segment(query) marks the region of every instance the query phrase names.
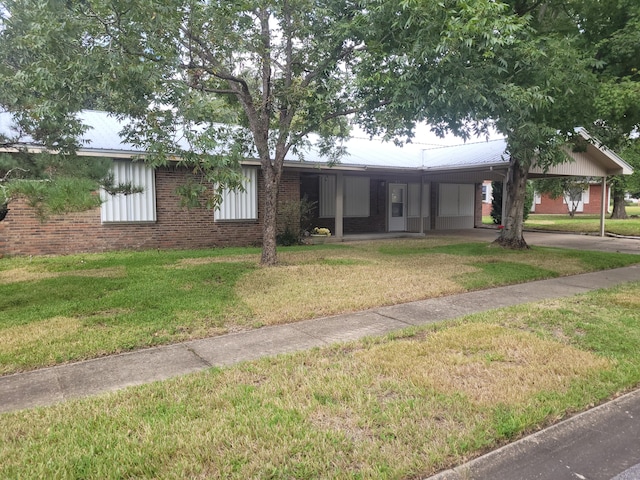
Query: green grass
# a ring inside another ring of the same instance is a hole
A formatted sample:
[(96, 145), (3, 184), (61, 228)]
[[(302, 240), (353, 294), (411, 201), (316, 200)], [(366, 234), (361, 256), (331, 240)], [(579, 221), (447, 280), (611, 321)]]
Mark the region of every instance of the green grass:
[(484, 243), (459, 243), (460, 239), (438, 238), (290, 248), (280, 250), (281, 265), (274, 268), (258, 267), (259, 249), (241, 249), (129, 252), (75, 256), (1, 259), (0, 267), (0, 375), (151, 346), (346, 312), (489, 287), (640, 263), (640, 256), (540, 248), (523, 251), (504, 251)]
[[(525, 223), (525, 228), (538, 230), (571, 232), (576, 233), (600, 233), (600, 216), (588, 214), (576, 214), (573, 219), (567, 214), (530, 214), (528, 219)], [(628, 236), (640, 236), (640, 206), (627, 206), (626, 209), (629, 218), (623, 220), (611, 219), (607, 217), (605, 220), (605, 231), (614, 234)], [(493, 225), (493, 219), (489, 216), (483, 216), (483, 224), (488, 225)]]
[(29, 478), (164, 478), (216, 478), (381, 479), (424, 478), (630, 389), (640, 384), (640, 283), (574, 297), (492, 311), (451, 322), (399, 332), (392, 335), (232, 366), (45, 408), (0, 415), (0, 477), (8, 479)]

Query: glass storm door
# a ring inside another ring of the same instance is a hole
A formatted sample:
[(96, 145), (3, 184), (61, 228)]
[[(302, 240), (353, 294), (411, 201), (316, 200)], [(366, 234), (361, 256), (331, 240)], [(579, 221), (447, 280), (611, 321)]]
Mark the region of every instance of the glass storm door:
[(389, 184), (389, 231), (406, 231), (406, 220), (407, 216), (406, 212), (407, 186), (406, 184)]

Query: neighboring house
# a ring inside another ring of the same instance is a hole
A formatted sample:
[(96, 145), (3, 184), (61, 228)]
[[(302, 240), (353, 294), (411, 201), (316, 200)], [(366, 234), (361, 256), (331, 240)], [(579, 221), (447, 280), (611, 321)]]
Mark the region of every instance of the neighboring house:
[[(292, 156), (286, 161), (281, 183), (279, 203), (306, 198), (317, 203), (313, 220), (315, 226), (329, 228), (336, 240), (362, 234), (424, 234), (432, 230), (468, 229), (481, 225), (483, 181), (503, 180), (508, 167), (504, 140), (498, 140), (437, 148), (414, 143), (402, 147), (374, 140), (353, 138), (345, 146), (348, 153), (334, 166), (312, 149), (302, 158)], [(192, 174), (187, 169), (174, 165), (153, 169), (142, 162), (131, 162), (132, 158), (145, 153), (121, 142), (118, 133), (121, 127), (115, 119), (102, 112), (86, 111), (81, 115), (90, 128), (85, 135), (86, 145), (78, 152), (82, 156), (112, 158), (116, 182), (131, 182), (144, 188), (143, 193), (110, 196), (103, 193), (104, 204), (95, 210), (52, 217), (42, 224), (27, 205), (19, 200), (12, 202), (9, 213), (0, 224), (0, 254), (21, 255), (56, 254), (132, 249), (200, 248), (239, 245), (260, 245), (262, 238), (262, 212), (260, 207), (263, 188), (259, 161), (247, 158), (242, 167), (246, 179), (244, 192), (226, 192), (220, 209), (213, 211), (201, 208), (187, 210), (180, 207), (176, 188)], [(631, 172), (631, 168), (615, 154), (595, 145), (590, 145), (586, 152), (576, 155), (575, 165), (554, 167), (551, 172), (564, 175), (599, 176)], [(5, 114), (4, 129), (9, 124)], [(531, 175), (541, 174), (533, 168)]]
[[(566, 198), (562, 197), (553, 199), (548, 195), (535, 192), (531, 210), (532, 213), (546, 214), (569, 214), (569, 206)], [(577, 205), (576, 213), (595, 214), (600, 214), (601, 210), (602, 188), (602, 183), (591, 182), (586, 190), (582, 192), (582, 196)], [(482, 216), (488, 216), (491, 214), (492, 202), (492, 185), (490, 181), (485, 181), (482, 186)], [(605, 191), (605, 204), (607, 211), (610, 203), (610, 189), (608, 184)]]
[[(568, 214), (571, 207), (572, 209), (572, 200), (563, 196), (558, 198), (554, 199), (545, 194), (541, 194), (536, 192), (534, 196), (534, 201), (531, 208), (531, 213), (546, 214)], [(576, 213), (593, 214), (600, 214), (602, 206), (601, 202), (602, 198), (602, 183), (590, 182), (586, 190), (582, 192), (581, 198), (577, 198)], [(605, 210), (609, 212), (610, 196), (610, 189), (607, 184), (605, 192)]]

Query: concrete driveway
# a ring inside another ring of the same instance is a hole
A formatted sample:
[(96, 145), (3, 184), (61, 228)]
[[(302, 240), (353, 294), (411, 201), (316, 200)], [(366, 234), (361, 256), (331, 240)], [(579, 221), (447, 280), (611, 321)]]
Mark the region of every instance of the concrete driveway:
[[(524, 236), (526, 242), (531, 246), (539, 246), (612, 252), (636, 254), (640, 254), (640, 238), (634, 238), (604, 237), (581, 234), (558, 233), (554, 232), (525, 231)], [(476, 228), (476, 229), (441, 231), (426, 232), (427, 237), (434, 236), (459, 236), (478, 241), (492, 241), (497, 237), (498, 233), (496, 229), (490, 228)]]

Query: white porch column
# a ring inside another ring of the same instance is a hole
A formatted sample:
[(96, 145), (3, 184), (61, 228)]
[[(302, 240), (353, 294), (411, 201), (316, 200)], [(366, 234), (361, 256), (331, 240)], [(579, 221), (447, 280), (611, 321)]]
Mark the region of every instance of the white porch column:
[(600, 236), (603, 237), (605, 236), (605, 219), (606, 213), (608, 209), (608, 197), (606, 194), (606, 189), (607, 185), (606, 176), (603, 175), (601, 185), (602, 185), (601, 200), (601, 204), (600, 227)]
[(507, 175), (504, 175), (502, 185), (502, 203), (501, 210), (502, 208), (501, 217), (501, 225), (505, 227), (506, 215), (506, 211), (507, 189)]
[(424, 214), (423, 210), (424, 198), (424, 178), (422, 175), (420, 178), (420, 188), (419, 203), (420, 201), (419, 210), (419, 217), (420, 221), (419, 222), (420, 226), (419, 229), (419, 233), (422, 234), (424, 233)]
[(335, 206), (336, 204), (335, 217), (335, 231), (334, 233), (336, 238), (342, 239), (343, 235), (343, 228), (344, 206), (344, 177), (342, 172), (337, 172), (336, 179), (336, 199)]

